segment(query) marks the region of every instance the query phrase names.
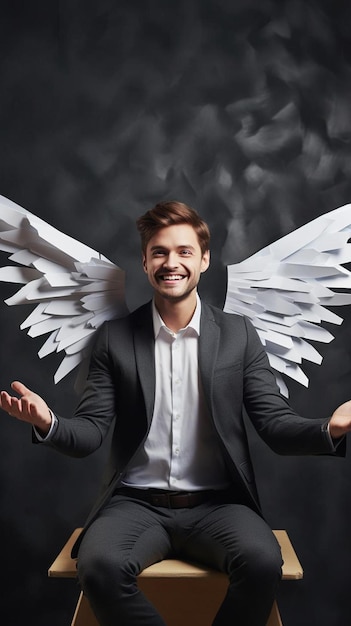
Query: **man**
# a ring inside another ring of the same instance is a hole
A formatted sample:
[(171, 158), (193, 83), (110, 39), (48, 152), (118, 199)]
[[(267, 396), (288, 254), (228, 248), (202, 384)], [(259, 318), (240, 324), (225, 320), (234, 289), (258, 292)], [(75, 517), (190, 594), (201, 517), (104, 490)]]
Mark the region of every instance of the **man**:
[(79, 579), (101, 626), (163, 626), (163, 620), (137, 587), (136, 577), (145, 567), (170, 555), (201, 562), (227, 573), (229, 581), (228, 591), (214, 621), (215, 626), (265, 626), (281, 575), (281, 555), (273, 534), (261, 515), (242, 413), (244, 407), (259, 434), (274, 451), (283, 454), (344, 454), (345, 441), (338, 442), (351, 428), (351, 400), (338, 408), (329, 420), (299, 417), (280, 394), (261, 343), (251, 324), (243, 317), (227, 314), (200, 301), (197, 292), (198, 279), (210, 264), (208, 227), (193, 209), (179, 202), (165, 202), (157, 205), (137, 221), (142, 243), (143, 266), (154, 292), (153, 300), (123, 319), (107, 322), (99, 331), (92, 357), (86, 389), (72, 419), (54, 416), (43, 399), (16, 381), (11, 386), (19, 397), (1, 391), (1, 407), (10, 414), (33, 425), (36, 439), (72, 456), (84, 456), (97, 449), (114, 423), (110, 459), (100, 498), (87, 520), (80, 544), (76, 546)]

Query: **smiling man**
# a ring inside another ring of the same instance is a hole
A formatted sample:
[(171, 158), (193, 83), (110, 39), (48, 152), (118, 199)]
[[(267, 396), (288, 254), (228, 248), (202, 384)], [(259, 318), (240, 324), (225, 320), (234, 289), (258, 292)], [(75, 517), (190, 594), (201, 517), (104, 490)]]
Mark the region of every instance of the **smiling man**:
[[(147, 226), (147, 220), (140, 219), (138, 223), (142, 239), (143, 267), (154, 290), (154, 299), (155, 305), (163, 320), (171, 329), (177, 331), (188, 324), (196, 308), (196, 292), (201, 273), (207, 270), (210, 258), (209, 245), (209, 233), (207, 229), (199, 229), (199, 235), (190, 223), (178, 223), (155, 230), (155, 226)], [(167, 207), (177, 203), (166, 203), (164, 208), (165, 214), (164, 218), (166, 225), (169, 218)], [(162, 205), (158, 205), (160, 210)]]
[(154, 290), (153, 300), (124, 318), (105, 323), (98, 333), (85, 390), (73, 418), (55, 416), (43, 399), (18, 382), (11, 384), (16, 396), (1, 391), (1, 407), (10, 414), (33, 425), (35, 440), (72, 456), (84, 456), (96, 450), (112, 427), (110, 456), (100, 497), (92, 509), (74, 553), (78, 555), (78, 577), (101, 626), (165, 626), (162, 618), (138, 588), (136, 577), (146, 566), (170, 556), (201, 562), (228, 574), (228, 591), (213, 622), (215, 626), (266, 626), (281, 574), (281, 557), (279, 547), (261, 512), (243, 417), (243, 407), (262, 439), (279, 454), (345, 454), (345, 433), (351, 430), (351, 401), (341, 405), (330, 419), (298, 416), (280, 394), (267, 358), (256, 332), (246, 318), (225, 313), (201, 301), (197, 293), (198, 281), (210, 262), (208, 227), (193, 209), (179, 202), (158, 203), (137, 221), (141, 238), (144, 269)]

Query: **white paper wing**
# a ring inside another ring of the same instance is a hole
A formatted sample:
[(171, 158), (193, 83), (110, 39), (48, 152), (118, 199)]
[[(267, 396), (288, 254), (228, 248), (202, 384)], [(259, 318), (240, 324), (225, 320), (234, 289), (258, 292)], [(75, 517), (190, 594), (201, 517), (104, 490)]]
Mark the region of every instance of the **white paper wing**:
[(105, 320), (124, 315), (127, 311), (124, 288), (124, 272), (117, 266), (94, 250), (57, 230), (21, 207), (0, 195), (0, 250), (7, 253), (13, 265), (0, 268), (0, 280), (23, 285), (14, 295), (5, 301), (8, 305), (27, 304), (36, 304), (35, 308), (21, 325), (21, 329), (28, 329), (28, 335), (32, 337), (49, 335), (38, 354), (43, 357), (54, 352), (64, 352), (64, 357), (54, 376), (55, 384), (89, 356), (92, 335)]
[(281, 373), (307, 386), (309, 381), (300, 366), (304, 360), (320, 364), (323, 358), (310, 342), (329, 342), (335, 337), (320, 324), (324, 323), (341, 324), (343, 319), (334, 313), (329, 307), (351, 304), (351, 294), (343, 291), (351, 289), (351, 272), (343, 265), (351, 262), (351, 244), (347, 242), (351, 236), (351, 203), (319, 217), (287, 235), (240, 263), (228, 266), (228, 283), (224, 311), (248, 316), (254, 325), (267, 352), (270, 363), (276, 372), (278, 383), (283, 394), (288, 396), (288, 390)]

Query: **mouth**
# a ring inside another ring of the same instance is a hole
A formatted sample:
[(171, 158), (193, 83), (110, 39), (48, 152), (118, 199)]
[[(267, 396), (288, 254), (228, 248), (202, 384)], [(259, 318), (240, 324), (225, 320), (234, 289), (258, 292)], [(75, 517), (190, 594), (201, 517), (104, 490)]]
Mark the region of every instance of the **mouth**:
[(175, 282), (179, 282), (186, 278), (184, 275), (176, 274), (160, 274), (159, 276), (158, 274), (158, 279), (164, 282), (171, 283)]

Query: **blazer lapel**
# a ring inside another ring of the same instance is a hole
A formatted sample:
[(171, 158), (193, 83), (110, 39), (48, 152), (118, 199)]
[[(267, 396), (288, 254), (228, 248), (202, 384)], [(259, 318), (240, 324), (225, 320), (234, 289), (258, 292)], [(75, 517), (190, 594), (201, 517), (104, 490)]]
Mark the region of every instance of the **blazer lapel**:
[(150, 425), (153, 414), (155, 391), (155, 374), (154, 351), (154, 334), (152, 316), (151, 302), (136, 311), (134, 323), (134, 342), (137, 368), (140, 381), (144, 396), (147, 419)]
[(208, 406), (212, 411), (212, 396), (213, 374), (217, 356), (220, 338), (220, 330), (214, 318), (212, 311), (206, 304), (202, 302), (202, 307), (200, 327), (199, 350), (199, 369), (201, 377), (203, 389)]

